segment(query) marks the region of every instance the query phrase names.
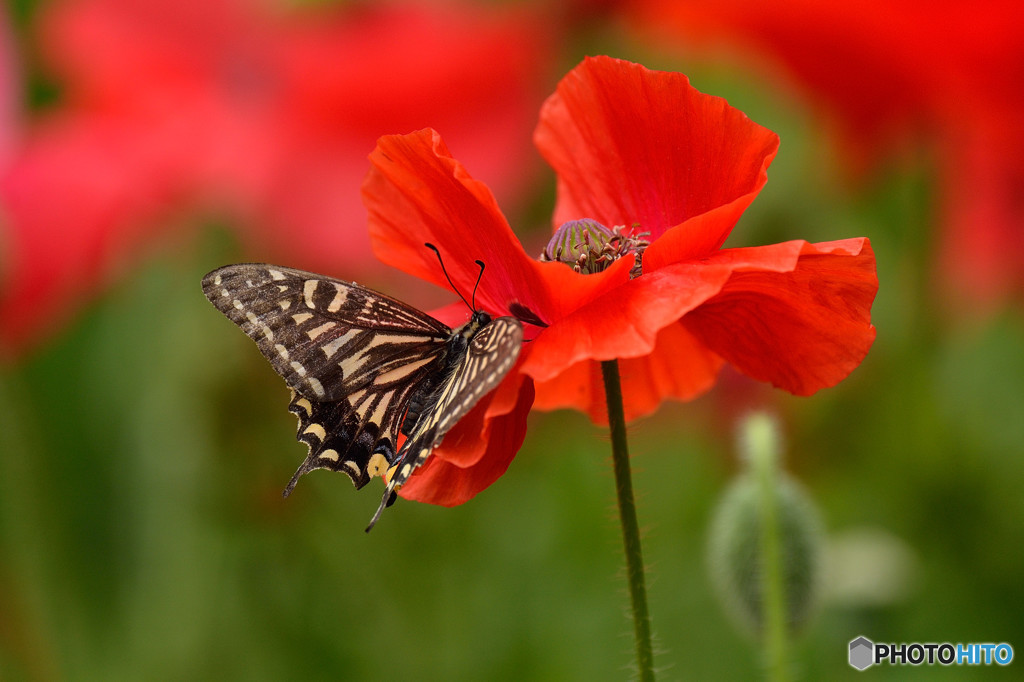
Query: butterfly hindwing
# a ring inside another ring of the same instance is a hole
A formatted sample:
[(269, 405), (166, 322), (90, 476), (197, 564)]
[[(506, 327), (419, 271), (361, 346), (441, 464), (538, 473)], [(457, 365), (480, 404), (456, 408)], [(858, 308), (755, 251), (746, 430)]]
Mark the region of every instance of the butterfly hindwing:
[[(512, 317), (500, 317), (492, 320), (475, 312), (473, 320), (453, 333), (445, 363), (450, 370), (426, 404), (420, 417), (398, 455), (396, 469), (388, 484), (379, 507), (367, 530), (373, 527), (383, 509), (393, 501), (395, 493), (424, 462), (434, 448), (441, 444), (446, 433), (475, 406), (478, 401), (497, 386), (515, 364), (523, 339), (522, 323)], [(460, 337), (469, 343), (453, 343)]]
[(495, 388), (507, 374), (515, 363), (523, 340), (523, 331), (521, 323), (513, 317), (500, 317), (494, 319), (484, 326), (470, 338), (466, 354), (462, 360), (455, 368), (448, 382), (442, 387), (428, 423), (436, 422), (430, 449), (439, 445), (444, 435), (485, 395)]
[[(395, 436), (399, 412), (396, 403), (402, 399), (398, 392), (367, 394), (367, 409), (353, 408), (347, 401), (325, 402), (313, 401), (293, 392), (288, 408), (298, 419), (297, 439), (309, 447), (307, 458), (295, 473), (285, 490), (285, 495), (290, 493), (300, 476), (319, 467), (346, 473), (358, 489), (367, 484), (372, 477), (382, 475), (396, 459)], [(366, 418), (381, 407), (385, 415), (380, 423)]]

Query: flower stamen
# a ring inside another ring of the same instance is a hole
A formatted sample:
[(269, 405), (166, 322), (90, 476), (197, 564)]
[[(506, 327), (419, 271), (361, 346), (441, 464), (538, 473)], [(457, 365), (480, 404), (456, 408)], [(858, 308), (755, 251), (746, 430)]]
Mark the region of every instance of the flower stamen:
[(650, 232), (636, 232), (637, 225), (631, 226), (627, 235), (625, 226), (616, 226), (610, 229), (591, 219), (565, 222), (555, 233), (540, 257), (541, 262), (556, 261), (563, 262), (577, 272), (583, 274), (594, 274), (604, 270), (617, 260), (629, 254), (633, 254), (634, 264), (630, 271), (630, 279), (637, 277), (642, 273), (642, 254), (650, 242), (644, 238), (649, 236)]

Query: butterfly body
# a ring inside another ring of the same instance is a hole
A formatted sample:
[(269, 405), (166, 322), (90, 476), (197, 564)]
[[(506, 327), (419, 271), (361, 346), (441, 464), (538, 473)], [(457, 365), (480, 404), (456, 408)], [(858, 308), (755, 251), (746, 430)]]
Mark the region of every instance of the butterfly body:
[[(293, 391), (288, 409), (299, 418), (297, 438), (309, 446), (309, 452), (284, 491), (289, 494), (301, 475), (322, 467), (347, 474), (358, 490), (377, 475), (389, 477), (386, 491), (370, 528), (412, 473), (441, 441), (449, 429), (502, 380), (515, 363), (523, 337), (521, 324), (514, 317), (491, 317), (487, 312), (475, 311), (468, 322), (454, 331), (436, 319), (397, 300), (362, 286), (302, 271), (265, 264), (239, 264), (216, 269), (203, 278), (203, 290), (209, 300), (251, 338)], [(408, 436), (400, 449), (397, 445), (399, 433)]]
[(452, 332), (447, 340), (444, 354), (437, 364), (437, 370), (429, 373), (411, 396), (401, 431), (405, 435), (409, 435), (424, 409), (429, 409), (436, 400), (438, 391), (449, 373), (462, 362), (466, 355), (470, 341), (477, 332), (491, 322), (491, 316), (482, 311), (475, 311), (470, 321)]

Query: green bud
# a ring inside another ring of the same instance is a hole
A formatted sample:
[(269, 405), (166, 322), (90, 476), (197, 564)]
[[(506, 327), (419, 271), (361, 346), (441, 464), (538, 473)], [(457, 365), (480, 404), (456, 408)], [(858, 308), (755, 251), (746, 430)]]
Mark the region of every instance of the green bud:
[[(712, 579), (727, 609), (747, 629), (758, 635), (765, 631), (767, 614), (766, 589), (772, 589), (768, 564), (772, 556), (777, 557), (774, 572), (786, 631), (794, 633), (806, 622), (813, 611), (819, 589), (823, 540), (822, 523), (813, 502), (797, 483), (776, 468), (777, 438), (773, 422), (769, 418), (757, 415), (746, 420), (741, 440), (749, 469), (735, 479), (721, 499), (713, 516), (709, 534), (708, 561)], [(766, 523), (775, 529), (766, 533)]]

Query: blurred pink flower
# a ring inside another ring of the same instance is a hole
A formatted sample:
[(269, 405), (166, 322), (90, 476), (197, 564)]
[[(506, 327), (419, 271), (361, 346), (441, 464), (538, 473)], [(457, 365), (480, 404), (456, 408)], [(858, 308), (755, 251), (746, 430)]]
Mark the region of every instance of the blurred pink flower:
[(18, 95), (20, 87), (14, 42), (6, 14), (0, 11), (0, 169), (8, 162), (12, 153), (19, 115), (18, 106)]
[(542, 23), (527, 13), (452, 6), (394, 5), (335, 8), (272, 8), (254, 0), (212, 0), (198, 4), (168, 0), (74, 0), (50, 5), (41, 22), (41, 49), (62, 87), (62, 104), (35, 125), (0, 178), (0, 194), (9, 230), (10, 251), (0, 301), (0, 347), (20, 347), (55, 325), (96, 287), (132, 263), (158, 230), (196, 209), (214, 210), (245, 226), (243, 235), (254, 255), (309, 269), (354, 275), (373, 267), (358, 189), (366, 171), (366, 158), (379, 135), (432, 126), (445, 132), (452, 144), (508, 200), (524, 187), (535, 159), (530, 140), (533, 112), (541, 100), (549, 37)]
[(923, 136), (937, 148), (941, 165), (939, 184), (942, 258), (937, 272), (946, 293), (961, 299), (961, 305), (993, 302), (1024, 293), (1024, 140), (1019, 124), (1024, 117), (1024, 6), (1017, 0), (981, 0), (972, 4), (948, 0), (868, 0), (857, 3), (826, 3), (804, 0), (763, 3), (735, 0), (710, 3), (681, 0), (636, 0), (628, 3), (633, 19), (646, 35), (659, 34), (675, 45), (697, 48), (725, 45), (759, 68), (779, 73), (817, 106), (838, 131), (845, 162), (856, 173), (893, 148)]

